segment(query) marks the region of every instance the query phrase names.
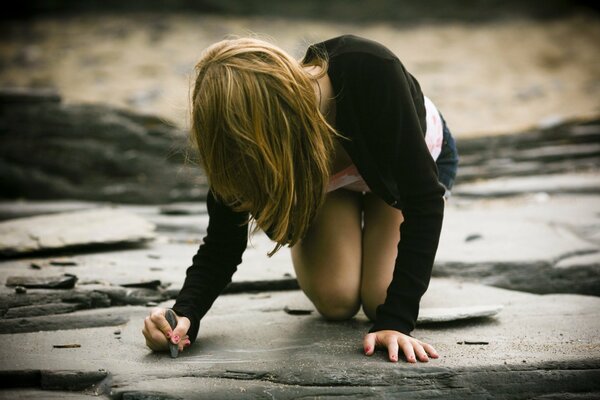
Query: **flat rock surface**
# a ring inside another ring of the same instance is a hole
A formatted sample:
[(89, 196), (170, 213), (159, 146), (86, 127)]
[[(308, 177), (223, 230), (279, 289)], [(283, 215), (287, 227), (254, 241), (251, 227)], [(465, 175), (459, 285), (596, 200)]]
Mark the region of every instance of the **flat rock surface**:
[[(433, 344), (443, 357), (425, 364), (389, 363), (381, 352), (370, 358), (361, 355), (361, 341), (371, 324), (362, 313), (349, 322), (335, 323), (324, 321), (301, 291), (264, 291), (220, 296), (201, 325), (199, 341), (173, 361), (167, 354), (153, 354), (145, 346), (140, 330), (152, 303), (170, 307), (174, 301), (166, 299), (177, 293), (206, 228), (208, 217), (201, 203), (164, 206), (126, 205), (114, 209), (136, 215), (156, 227), (156, 238), (135, 248), (107, 248), (91, 251), (69, 250), (48, 256), (31, 256), (1, 261), (0, 280), (4, 284), (9, 276), (49, 277), (69, 273), (79, 277), (74, 289), (66, 291), (27, 289), (27, 294), (15, 294), (14, 289), (0, 285), (0, 294), (8, 312), (0, 322), (2, 345), (0, 349), (1, 371), (13, 382), (38, 371), (91, 371), (104, 368), (112, 379), (103, 383), (100, 395), (126, 399), (213, 398), (287, 398), (340, 396), (351, 398), (487, 398), (502, 392), (505, 398), (555, 398), (600, 393), (600, 336), (600, 297), (575, 294), (534, 294), (522, 292), (598, 294), (600, 196), (593, 194), (561, 194), (534, 193), (496, 199), (454, 196), (448, 204), (434, 275), (455, 278), (434, 278), (422, 301), (418, 325), (412, 336)], [(295, 277), (287, 247), (270, 259), (266, 255), (273, 245), (262, 233), (253, 237), (233, 281), (250, 290), (256, 283), (282, 286)], [(60, 212), (70, 208), (67, 203), (33, 202), (10, 215)], [(0, 398), (48, 398), (38, 385), (31, 382), (26, 388), (0, 391)], [(121, 287), (127, 284), (146, 284), (160, 280), (160, 290)], [(61, 386), (77, 385), (77, 373), (63, 375)], [(128, 295), (139, 305), (117, 306)], [(86, 203), (74, 203), (73, 208), (85, 209)], [(62, 314), (67, 305), (79, 310)], [(53, 305), (35, 310), (37, 303)], [(284, 309), (305, 311), (301, 316)], [(44, 310), (61, 313), (42, 316)], [(31, 296), (31, 304), (19, 296)], [(488, 285), (522, 290), (508, 290)]]
[[(437, 308), (504, 305), (504, 309), (493, 317), (461, 322), (419, 325), (412, 336), (433, 344), (441, 355), (439, 359), (417, 364), (387, 362), (382, 351), (369, 358), (361, 354), (361, 339), (371, 325), (362, 313), (350, 321), (339, 323), (325, 321), (315, 313), (305, 316), (289, 315), (283, 311), (284, 306), (303, 308), (312, 307), (300, 291), (264, 293), (260, 295), (245, 294), (221, 296), (202, 323), (198, 342), (174, 360), (166, 354), (154, 354), (146, 348), (140, 331), (148, 309), (143, 307), (114, 308), (115, 313), (129, 315), (130, 321), (119, 326), (2, 336), (3, 342), (12, 344), (0, 346), (0, 359), (12, 361), (2, 363), (0, 371), (19, 371), (52, 369), (88, 371), (101, 368), (111, 373), (113, 395), (134, 394), (140, 399), (152, 393), (185, 398), (257, 398), (271, 392), (277, 398), (296, 398), (300, 396), (341, 395), (386, 398), (403, 391), (411, 398), (480, 398), (491, 390), (502, 389), (507, 398), (531, 397), (560, 391), (599, 392), (597, 378), (600, 368), (600, 298), (577, 295), (534, 295), (446, 279), (434, 279), (422, 303), (423, 309)], [(54, 349), (53, 344), (81, 344), (79, 348)], [(465, 342), (487, 342), (487, 345), (469, 345)]]
[(132, 243), (148, 241), (154, 238), (154, 226), (137, 215), (121, 210), (106, 208), (100, 208), (29, 217), (5, 221), (0, 223), (0, 254), (9, 255), (51, 250), (70, 247), (122, 243)]
[(479, 182), (458, 185), (453, 192), (458, 195), (462, 196), (483, 197), (488, 197), (492, 198), (502, 196), (509, 196), (530, 193), (542, 192), (547, 193), (600, 193), (600, 173), (596, 172), (591, 172), (587, 173), (575, 173), (557, 174), (542, 176), (537, 175), (521, 177), (500, 178), (487, 180)]
[(502, 311), (503, 307), (502, 305), (492, 305), (481, 306), (481, 305), (457, 307), (446, 307), (430, 308), (426, 307), (420, 310), (420, 313), (417, 322), (421, 324), (446, 322), (463, 320), (477, 318), (490, 317), (495, 315)]
[[(434, 272), (437, 276), (458, 276), (482, 283), (538, 293), (565, 293), (600, 294), (600, 274), (598, 258), (600, 251), (600, 196), (593, 194), (556, 194), (539, 193), (498, 199), (452, 197), (448, 203)], [(179, 213), (175, 215), (163, 214), (161, 206), (119, 205), (114, 209), (137, 215), (156, 226), (156, 239), (135, 248), (107, 248), (102, 251), (68, 253), (67, 259), (77, 265), (51, 265), (50, 261), (61, 257), (30, 257), (3, 261), (0, 270), (0, 282), (5, 282), (9, 276), (22, 275), (26, 271), (33, 276), (47, 276), (65, 273), (76, 274), (79, 279), (77, 285), (96, 284), (123, 284), (154, 280), (159, 280), (163, 286), (175, 293), (183, 284), (185, 273), (206, 231), (208, 216), (199, 204), (177, 204)], [(269, 288), (286, 287), (295, 277), (288, 248), (284, 247), (270, 259), (266, 255), (272, 248), (272, 242), (261, 232), (251, 238), (242, 262), (233, 278), (234, 283), (244, 285), (269, 283)], [(40, 201), (24, 207), (27, 213), (52, 212), (52, 207)], [(51, 203), (59, 210), (66, 208), (66, 203)], [(32, 270), (31, 264), (42, 265), (40, 270)], [(83, 203), (74, 203), (81, 208)]]
[(445, 215), (445, 219), (433, 273), (438, 276), (459, 276), (492, 285), (538, 293), (578, 293), (600, 295), (600, 270), (598, 260), (600, 245), (598, 234), (600, 230), (600, 195), (550, 195), (543, 193), (503, 199), (468, 200), (459, 196), (450, 200)]
[[(160, 206), (134, 205), (121, 205), (112, 207), (117, 216), (130, 215), (157, 229), (153, 233), (154, 240), (145, 241), (134, 248), (121, 248), (108, 246), (92, 251), (64, 249), (65, 253), (58, 253), (49, 257), (41, 257), (34, 255), (1, 261), (0, 282), (5, 283), (9, 276), (28, 274), (40, 277), (58, 275), (62, 273), (77, 274), (79, 286), (89, 284), (113, 284), (118, 285), (143, 281), (160, 280), (163, 286), (172, 290), (176, 290), (181, 287), (185, 278), (185, 271), (191, 264), (192, 258), (197, 251), (208, 225), (208, 216), (201, 204), (195, 203), (187, 204), (183, 203), (176, 206), (180, 211), (189, 209), (189, 214), (166, 215), (161, 212), (164, 208)], [(270, 259), (267, 255), (274, 245), (264, 233), (258, 233), (251, 238), (243, 257), (243, 262), (234, 276), (233, 281), (238, 284), (257, 282), (274, 282), (276, 288), (278, 281), (287, 282), (295, 278), (288, 248), (283, 248)], [(70, 207), (68, 202), (44, 202), (34, 201), (25, 203), (21, 212), (31, 215), (52, 213), (53, 218), (61, 218), (72, 213), (58, 213)], [(54, 265), (50, 262), (65, 254), (69, 254), (65, 258), (76, 265)], [(12, 210), (11, 215), (20, 216), (17, 208), (5, 201), (0, 207), (0, 213), (4, 210)], [(74, 202), (71, 207), (84, 208), (86, 203), (82, 202)], [(29, 218), (21, 218), (13, 221), (5, 221), (5, 224), (29, 220)], [(39, 265), (41, 269), (32, 269), (31, 264)], [(60, 224), (67, 224), (70, 220), (66, 220)], [(5, 290), (0, 286), (0, 294)], [(95, 213), (94, 209), (85, 212)], [(50, 218), (40, 216), (35, 218)]]

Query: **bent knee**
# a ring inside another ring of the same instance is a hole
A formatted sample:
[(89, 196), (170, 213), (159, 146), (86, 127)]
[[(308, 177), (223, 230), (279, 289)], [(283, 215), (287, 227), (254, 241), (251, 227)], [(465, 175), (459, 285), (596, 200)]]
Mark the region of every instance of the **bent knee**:
[(334, 321), (338, 321), (350, 319), (356, 315), (361, 305), (357, 301), (355, 304), (333, 303), (329, 302), (319, 305), (315, 304), (316, 307), (319, 313), (326, 319)]
[(380, 292), (368, 291), (363, 291), (362, 296), (362, 307), (363, 311), (368, 318), (372, 321), (376, 321), (376, 311), (378, 306), (383, 303), (385, 299), (385, 295)]
[(323, 293), (320, 295), (313, 293), (310, 297), (317, 310), (325, 319), (337, 321), (349, 319), (356, 315), (360, 307), (360, 299), (357, 292), (356, 294), (343, 292), (330, 292), (328, 293)]
[(364, 313), (368, 318), (369, 320), (374, 322), (376, 319), (376, 310), (379, 304), (365, 302), (365, 303), (362, 304), (362, 308)]

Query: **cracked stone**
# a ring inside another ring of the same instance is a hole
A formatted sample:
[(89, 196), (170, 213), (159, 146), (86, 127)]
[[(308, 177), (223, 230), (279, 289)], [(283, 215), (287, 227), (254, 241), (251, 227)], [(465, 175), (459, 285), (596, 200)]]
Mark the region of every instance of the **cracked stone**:
[(75, 303), (51, 303), (49, 304), (42, 304), (9, 308), (3, 316), (4, 319), (17, 318), (21, 318), (68, 313), (84, 308), (79, 304)]
[(76, 275), (70, 274), (64, 274), (60, 276), (11, 276), (7, 278), (6, 285), (10, 287), (17, 286), (28, 288), (49, 289), (70, 289), (74, 287), (78, 279)]
[[(495, 200), (481, 200), (450, 203), (445, 213), (445, 218), (433, 272), (433, 276), (452, 276), (500, 287), (539, 293), (577, 293), (600, 296), (600, 245), (591, 241), (588, 233), (600, 224), (600, 196), (552, 196), (541, 205), (534, 197), (517, 199), (509, 201)], [(478, 238), (474, 240), (475, 231)]]
[(92, 390), (98, 394), (103, 394), (109, 389), (109, 385), (110, 375), (107, 371), (101, 369), (92, 371), (79, 371), (61, 370), (41, 371), (41, 380), (40, 385), (43, 390), (69, 390), (73, 391)]
[(493, 198), (540, 192), (553, 194), (558, 193), (591, 193), (596, 194), (600, 193), (600, 174), (596, 172), (590, 173), (582, 173), (560, 174), (541, 176), (507, 177), (478, 182), (457, 185), (453, 192), (454, 195), (469, 197), (488, 197)]
[(23, 218), (0, 222), (0, 255), (11, 256), (27, 253), (95, 245), (112, 245), (126, 243), (130, 244), (144, 242), (154, 239), (154, 225), (146, 221), (137, 215), (116, 209), (106, 208), (99, 208), (95, 209), (67, 212)]
[[(4, 315), (9, 309), (19, 308), (27, 306), (31, 306), (32, 308), (49, 304), (53, 304), (64, 303), (77, 305), (80, 309), (110, 307), (111, 301), (107, 294), (92, 290), (80, 289), (67, 290), (57, 289), (33, 289), (24, 294), (0, 294), (0, 314)], [(45, 310), (50, 311), (51, 309)]]
[(110, 313), (98, 314), (87, 314), (79, 312), (73, 312), (73, 313), (23, 318), (7, 319), (0, 320), (0, 334), (20, 333), (29, 332), (49, 331), (71, 329), (71, 330), (84, 328), (120, 325), (127, 322), (130, 318), (120, 315), (114, 315)]

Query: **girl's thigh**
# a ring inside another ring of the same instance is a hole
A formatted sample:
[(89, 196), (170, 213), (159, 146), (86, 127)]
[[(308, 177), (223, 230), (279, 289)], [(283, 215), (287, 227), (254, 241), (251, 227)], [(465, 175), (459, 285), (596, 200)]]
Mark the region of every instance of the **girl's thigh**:
[(375, 195), (367, 193), (364, 199), (364, 222), (362, 244), (362, 268), (361, 295), (363, 310), (370, 319), (375, 320), (376, 307), (385, 301), (387, 289), (392, 280), (397, 254), (397, 248), (400, 238), (400, 226), (404, 220), (402, 211), (392, 207)]
[(354, 316), (360, 307), (361, 267), (361, 230), (362, 194), (341, 189), (329, 193), (323, 206), (305, 237), (291, 248), (292, 260), (298, 281), (301, 288), (323, 316), (330, 319), (346, 319)]

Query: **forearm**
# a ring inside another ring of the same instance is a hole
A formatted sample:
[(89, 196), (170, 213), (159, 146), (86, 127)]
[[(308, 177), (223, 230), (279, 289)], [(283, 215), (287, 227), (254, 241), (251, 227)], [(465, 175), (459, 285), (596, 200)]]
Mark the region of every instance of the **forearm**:
[(246, 247), (248, 231), (247, 222), (247, 213), (234, 212), (229, 208), (215, 199), (210, 191), (207, 200), (207, 206), (209, 214), (209, 224), (207, 230), (207, 234), (192, 261), (192, 265), (187, 269), (185, 282), (172, 309), (179, 315), (183, 315), (190, 319), (191, 325), (189, 334), (192, 343), (196, 338), (200, 321), (208, 311), (215, 300), (231, 280), (232, 276), (241, 262), (243, 253)]
[(405, 219), (401, 231), (401, 240), (398, 245), (398, 252), (392, 281), (388, 289), (385, 302), (377, 308), (376, 322), (370, 332), (388, 329), (398, 331), (408, 335), (415, 327), (418, 316), (420, 300), (428, 287), (439, 240), (443, 217), (443, 199), (441, 198), (433, 204), (430, 213), (424, 214), (405, 212)]

